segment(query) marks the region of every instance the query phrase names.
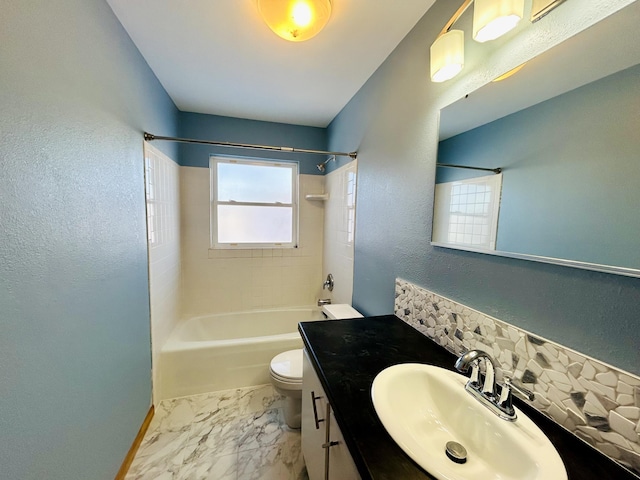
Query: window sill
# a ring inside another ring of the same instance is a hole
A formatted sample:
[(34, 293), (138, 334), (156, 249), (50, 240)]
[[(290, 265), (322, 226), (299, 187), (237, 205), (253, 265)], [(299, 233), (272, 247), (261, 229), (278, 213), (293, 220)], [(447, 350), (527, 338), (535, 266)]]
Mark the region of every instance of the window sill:
[(254, 249), (218, 249), (208, 248), (208, 259), (231, 258), (250, 258), (273, 257), (284, 257), (299, 256), (300, 249), (291, 247), (287, 248), (276, 248)]

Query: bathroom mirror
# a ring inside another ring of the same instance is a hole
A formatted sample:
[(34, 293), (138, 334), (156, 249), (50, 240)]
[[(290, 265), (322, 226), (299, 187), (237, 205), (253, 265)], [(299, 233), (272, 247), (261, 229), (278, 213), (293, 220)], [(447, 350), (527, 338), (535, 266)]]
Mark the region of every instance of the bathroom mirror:
[[(441, 110), (438, 163), (489, 169), (500, 168), (502, 172), (436, 167), (436, 191), (432, 245), (557, 264), (631, 276), (640, 277), (640, 86), (640, 2), (636, 2), (526, 63), (521, 70), (509, 78), (488, 84)], [(493, 222), (497, 231), (493, 240), (480, 234), (489, 232)], [(501, 177), (500, 182), (488, 182), (493, 175)]]

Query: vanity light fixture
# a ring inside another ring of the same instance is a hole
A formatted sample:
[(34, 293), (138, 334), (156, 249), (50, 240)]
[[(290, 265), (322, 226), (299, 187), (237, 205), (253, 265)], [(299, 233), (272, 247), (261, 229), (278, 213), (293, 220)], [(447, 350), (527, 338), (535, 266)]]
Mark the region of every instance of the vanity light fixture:
[(430, 66), (431, 80), (438, 83), (451, 79), (461, 71), (464, 65), (464, 32), (460, 30), (452, 30), (453, 26), (472, 3), (474, 3), (473, 26), (473, 39), (481, 43), (498, 38), (514, 28), (524, 16), (524, 0), (465, 0), (444, 27), (430, 48)]
[(475, 41), (482, 43), (498, 38), (514, 28), (515, 28), (524, 15), (524, 0), (475, 0), (473, 20), (473, 37)]
[(313, 37), (321, 31), (327, 23), (330, 17), (332, 8), (331, 0), (257, 0), (259, 11), (263, 19), (272, 31), (285, 40), (296, 42), (304, 41)]
[(464, 65), (464, 31), (453, 29), (439, 36), (430, 47), (430, 69), (432, 81), (439, 83), (450, 79), (456, 76), (462, 69)]

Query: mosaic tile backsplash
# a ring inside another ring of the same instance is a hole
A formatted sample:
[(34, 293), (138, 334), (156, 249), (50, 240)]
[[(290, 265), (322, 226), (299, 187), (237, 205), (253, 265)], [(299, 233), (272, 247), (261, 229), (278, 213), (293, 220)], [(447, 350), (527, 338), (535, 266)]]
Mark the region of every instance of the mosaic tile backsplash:
[(394, 314), (457, 356), (471, 349), (482, 350), (490, 354), (499, 365), (497, 379), (500, 383), (504, 375), (514, 378), (536, 394), (532, 405), (588, 443), (633, 471), (636, 475), (640, 475), (640, 378), (487, 315), (401, 279), (396, 279)]

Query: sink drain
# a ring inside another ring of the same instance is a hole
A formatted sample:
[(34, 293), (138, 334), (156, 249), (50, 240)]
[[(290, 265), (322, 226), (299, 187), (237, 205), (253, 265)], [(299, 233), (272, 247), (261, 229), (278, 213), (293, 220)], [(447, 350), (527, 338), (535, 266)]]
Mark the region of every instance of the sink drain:
[(464, 446), (457, 442), (453, 441), (449, 441), (446, 445), (446, 454), (449, 459), (456, 463), (460, 464), (464, 464), (467, 460), (467, 452)]

